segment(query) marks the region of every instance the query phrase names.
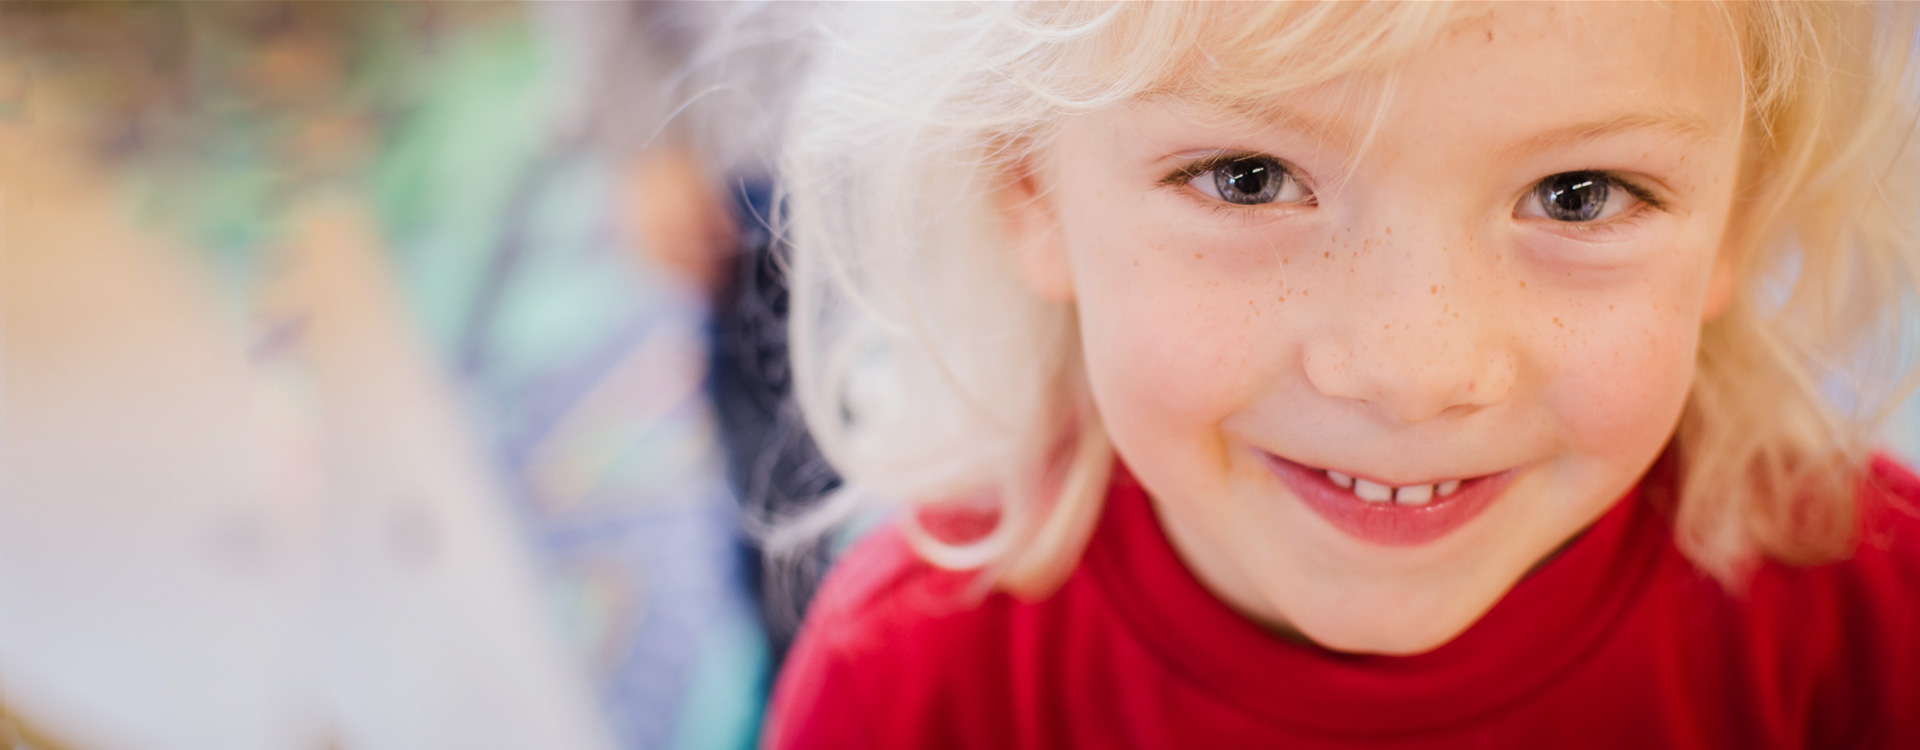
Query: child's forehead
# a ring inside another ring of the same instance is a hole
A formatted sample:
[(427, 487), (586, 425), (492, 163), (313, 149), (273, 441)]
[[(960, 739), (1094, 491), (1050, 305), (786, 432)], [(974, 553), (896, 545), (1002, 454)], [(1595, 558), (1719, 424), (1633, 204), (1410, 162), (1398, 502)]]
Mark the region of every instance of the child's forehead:
[[(1677, 48), (1712, 46), (1733, 52), (1736, 35), (1734, 18), (1713, 3), (1680, 4), (1326, 3), (1252, 3), (1244, 4), (1203, 4), (1185, 10), (1181, 33), (1156, 38), (1121, 29), (1119, 54), (1159, 70), (1143, 93), (1211, 102), (1231, 112), (1258, 113), (1305, 89), (1346, 88), (1347, 106), (1364, 106), (1368, 89), (1431, 60), (1431, 55), (1508, 48), (1549, 37), (1588, 42), (1554, 58), (1504, 62), (1559, 70), (1566, 86), (1584, 85), (1597, 73), (1591, 58), (1659, 55)], [(1711, 56), (1729, 72), (1737, 71), (1738, 54)], [(1684, 75), (1695, 72), (1684, 67), (1646, 69), (1642, 73)], [(1105, 59), (1114, 71), (1129, 67)], [(1163, 41), (1156, 51), (1138, 46)]]
[[(1493, 119), (1537, 122), (1568, 133), (1538, 133), (1540, 139), (1564, 138), (1627, 126), (1660, 129), (1676, 135), (1701, 134), (1740, 120), (1740, 62), (1725, 15), (1705, 3), (1678, 9), (1661, 4), (1606, 4), (1572, 6), (1451, 4), (1358, 4), (1305, 14), (1293, 7), (1203, 8), (1191, 21), (1185, 41), (1166, 51), (1168, 65), (1139, 98), (1180, 103), (1191, 117), (1215, 114), (1225, 123), (1277, 123), (1334, 140), (1362, 138), (1391, 99), (1404, 103), (1469, 95)], [(1591, 92), (1586, 96), (1565, 96), (1568, 91)]]

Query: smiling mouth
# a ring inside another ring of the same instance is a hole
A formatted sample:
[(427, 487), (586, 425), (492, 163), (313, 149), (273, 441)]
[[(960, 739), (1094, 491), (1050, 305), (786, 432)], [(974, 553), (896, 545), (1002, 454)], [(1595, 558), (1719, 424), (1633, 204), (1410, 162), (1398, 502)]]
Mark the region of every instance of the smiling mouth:
[(1439, 539), (1473, 519), (1500, 497), (1517, 474), (1517, 468), (1485, 475), (1420, 484), (1394, 486), (1302, 464), (1262, 451), (1261, 455), (1276, 477), (1306, 506), (1341, 531), (1358, 540), (1384, 546), (1417, 546)]

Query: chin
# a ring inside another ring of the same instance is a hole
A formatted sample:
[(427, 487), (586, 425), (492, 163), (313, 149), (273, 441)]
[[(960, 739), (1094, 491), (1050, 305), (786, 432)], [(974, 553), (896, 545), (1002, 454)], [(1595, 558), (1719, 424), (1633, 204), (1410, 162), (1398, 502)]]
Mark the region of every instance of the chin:
[(1321, 647), (1344, 653), (1390, 656), (1413, 656), (1428, 652), (1448, 643), (1478, 620), (1479, 612), (1466, 616), (1453, 613), (1406, 613), (1405, 608), (1390, 608), (1404, 613), (1384, 620), (1366, 617), (1364, 623), (1346, 619), (1327, 623), (1297, 622), (1296, 626), (1301, 635)]

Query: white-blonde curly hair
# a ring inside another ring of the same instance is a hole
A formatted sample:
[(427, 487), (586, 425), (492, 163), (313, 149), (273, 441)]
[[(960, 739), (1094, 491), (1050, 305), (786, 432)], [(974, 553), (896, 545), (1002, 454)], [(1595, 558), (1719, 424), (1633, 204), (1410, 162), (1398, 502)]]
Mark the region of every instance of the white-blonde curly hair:
[[(1177, 95), (1203, 102), (1238, 104), (1359, 70), (1383, 73), (1473, 7), (1465, 4), (1151, 2), (834, 6), (822, 13), (816, 68), (798, 98), (782, 166), (792, 259), (791, 345), (797, 401), (822, 451), (849, 488), (783, 529), (788, 538), (806, 538), (863, 507), (972, 500), (994, 504), (999, 522), (986, 537), (955, 544), (924, 532), (911, 512), (900, 516), (908, 540), (933, 565), (981, 569), (986, 582), (1018, 594), (1043, 595), (1071, 570), (1098, 514), (1114, 456), (1085, 390), (1073, 306), (1039, 299), (1027, 288), (1001, 233), (994, 195), (1020, 160), (1044, 148), (1060, 119), (1144, 97)], [(1915, 246), (1920, 187), (1913, 177), (1915, 11), (1900, 5), (1755, 2), (1719, 6), (1745, 71), (1746, 141), (1729, 245), (1738, 282), (1728, 308), (1703, 329), (1696, 377), (1672, 447), (1683, 477), (1675, 503), (1676, 539), (1693, 562), (1732, 586), (1759, 557), (1806, 564), (1848, 555), (1855, 531), (1854, 488), (1881, 423), (1907, 393), (1920, 265)]]

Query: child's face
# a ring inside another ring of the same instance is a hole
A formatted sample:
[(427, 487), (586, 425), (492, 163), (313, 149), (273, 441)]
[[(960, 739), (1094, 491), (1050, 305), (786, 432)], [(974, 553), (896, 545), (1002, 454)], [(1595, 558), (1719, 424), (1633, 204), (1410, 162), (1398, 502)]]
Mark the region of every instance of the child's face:
[(1010, 228), (1036, 290), (1076, 300), (1091, 388), (1116, 447), (1147, 490), (1182, 557), (1216, 594), (1251, 616), (1340, 650), (1414, 654), (1442, 644), (1483, 614), (1514, 582), (1584, 528), (1634, 484), (1671, 436), (1693, 375), (1699, 327), (1724, 297), (1728, 279), (1718, 259), (1736, 183), (1743, 107), (1735, 52), (1712, 12), (1691, 6), (1495, 4), (1404, 64), (1387, 113), (1361, 152), (1374, 112), (1349, 96), (1379, 90), (1359, 77), (1280, 97), (1284, 121), (1260, 120), (1165, 98), (1071, 119), (1006, 202)]

